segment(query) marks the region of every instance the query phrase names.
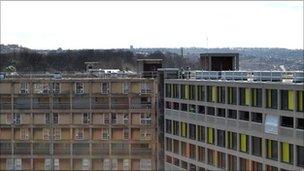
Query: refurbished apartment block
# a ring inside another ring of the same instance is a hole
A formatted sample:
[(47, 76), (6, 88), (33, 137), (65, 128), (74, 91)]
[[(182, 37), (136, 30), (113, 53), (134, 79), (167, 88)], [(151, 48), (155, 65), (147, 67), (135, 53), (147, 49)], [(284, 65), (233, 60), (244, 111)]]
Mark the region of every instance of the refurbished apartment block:
[(122, 73), (111, 73), (107, 74), (98, 72), (94, 74), (89, 73), (54, 75), (47, 74), (7, 76), (0, 81), (0, 170), (156, 170), (156, 135), (156, 115), (157, 83), (154, 78), (143, 78), (137, 75)]
[[(304, 71), (294, 72), (258, 72), (230, 71), (210, 71), (181, 71), (177, 78), (169, 78), (165, 79), (165, 127), (165, 168), (168, 170), (197, 170), (201, 171), (214, 170), (226, 170), (230, 171), (241, 170), (260, 170), (275, 171), (304, 170), (304, 118), (303, 114), (304, 102), (304, 88), (303, 90), (304, 75)], [(217, 64), (211, 63), (209, 67)], [(221, 55), (217, 54), (217, 58)]]

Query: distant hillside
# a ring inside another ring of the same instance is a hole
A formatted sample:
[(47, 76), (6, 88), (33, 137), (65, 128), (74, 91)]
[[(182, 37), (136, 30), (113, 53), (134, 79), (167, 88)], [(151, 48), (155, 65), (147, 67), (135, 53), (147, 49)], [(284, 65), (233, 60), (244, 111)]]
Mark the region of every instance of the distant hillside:
[(199, 56), (200, 53), (211, 52), (236, 52), (240, 54), (240, 69), (245, 70), (278, 70), (280, 65), (284, 65), (287, 70), (304, 70), (303, 50), (295, 50), (279, 48), (208, 48), (183, 48), (183, 59), (181, 56), (181, 48), (136, 48), (131, 51), (128, 49), (109, 49), (105, 50), (97, 49), (69, 50), (63, 50), (60, 48), (56, 50), (38, 50), (30, 49), (16, 45), (4, 45), (0, 44), (0, 71), (4, 71), (9, 66), (14, 66), (19, 71), (82, 71), (85, 69), (84, 62), (89, 61), (100, 61), (102, 68), (114, 68), (130, 70), (135, 70), (136, 66), (136, 60), (139, 58), (160, 58), (164, 59), (164, 67), (184, 67), (189, 66), (194, 69), (200, 69)]

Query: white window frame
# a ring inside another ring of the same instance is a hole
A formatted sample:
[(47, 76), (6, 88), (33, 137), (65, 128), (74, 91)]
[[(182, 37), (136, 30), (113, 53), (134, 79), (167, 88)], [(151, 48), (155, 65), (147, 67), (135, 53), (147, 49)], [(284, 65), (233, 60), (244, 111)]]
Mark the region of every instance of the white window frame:
[[(101, 131), (101, 140), (109, 140), (110, 139), (109, 136), (110, 138), (109, 133), (109, 129), (107, 128), (102, 128)], [(106, 136), (104, 136), (105, 133)]]
[(130, 160), (128, 159), (123, 159), (123, 170), (130, 170)]
[(45, 117), (44, 115), (45, 119), (45, 124), (50, 124), (51, 122), (51, 114), (49, 113), (45, 113)]
[[(75, 82), (75, 94), (84, 94), (85, 86), (86, 85), (82, 82)], [(83, 88), (78, 89), (77, 87), (79, 83), (80, 88), (81, 87)]]
[(20, 85), (20, 94), (28, 94), (29, 92), (28, 86), (29, 87), (27, 82), (21, 82)]
[[(53, 113), (53, 119), (52, 118), (53, 124), (59, 124), (59, 117), (60, 119), (59, 113)], [(56, 119), (57, 118), (55, 123), (55, 117), (54, 116), (57, 115)]]
[(103, 170), (111, 170), (111, 163), (110, 159), (104, 159), (103, 162)]
[(61, 91), (61, 84), (58, 82), (53, 82), (52, 85), (52, 92), (56, 94), (59, 94)]
[(51, 170), (51, 159), (47, 158), (44, 160), (44, 170)]
[(13, 113), (13, 123), (16, 125), (20, 125), (21, 123), (21, 114), (19, 113)]
[(8, 124), (12, 124), (13, 122), (12, 123), (13, 119), (13, 116), (12, 115), (14, 114), (8, 113), (6, 115), (6, 123)]
[(129, 114), (124, 114), (123, 123), (125, 124), (129, 124)]
[[(101, 94), (109, 94), (109, 82), (101, 82), (101, 90), (100, 91), (101, 91)], [(106, 88), (104, 89), (103, 84), (105, 84), (106, 85)], [(104, 91), (105, 90), (105, 91)]]
[(141, 113), (141, 125), (151, 125), (152, 123), (151, 113)]
[(34, 93), (37, 94), (45, 94), (49, 93), (50, 88), (48, 83), (34, 83)]
[(14, 168), (16, 170), (22, 170), (22, 159), (21, 158), (17, 158), (15, 159)]
[(54, 159), (54, 170), (59, 170), (60, 168), (60, 163), (59, 159)]
[[(130, 132), (129, 128), (124, 128), (123, 131), (123, 139), (125, 140), (129, 140), (130, 138)], [(127, 133), (127, 137), (126, 135)]]
[[(82, 128), (76, 128), (75, 131), (75, 139), (78, 140), (84, 140), (84, 129)], [(80, 136), (81, 135), (83, 136)]]
[(54, 128), (53, 133), (54, 140), (61, 140), (61, 128)]
[(118, 160), (116, 159), (112, 159), (111, 166), (111, 170), (118, 170)]
[(89, 159), (85, 158), (86, 159), (82, 159), (82, 170), (90, 170), (90, 163)]
[(43, 140), (49, 140), (50, 138), (50, 129), (48, 128), (43, 128)]
[(151, 135), (148, 130), (144, 129), (140, 129), (140, 139), (143, 140), (151, 140)]
[(123, 87), (123, 94), (128, 94), (130, 92), (130, 88), (131, 86), (130, 82), (124, 82), (123, 85), (122, 89)]
[(145, 94), (149, 93), (149, 87), (147, 82), (141, 82), (141, 94)]
[(29, 129), (27, 128), (20, 128), (20, 140), (29, 140)]
[(265, 124), (265, 133), (273, 134), (278, 135), (279, 128), (280, 124), (280, 116), (268, 114), (266, 115)]
[(14, 170), (13, 160), (15, 159), (7, 158), (6, 159), (6, 170)]
[(151, 159), (140, 159), (140, 170), (151, 170), (152, 169), (151, 164)]
[[(90, 113), (83, 113), (82, 118), (83, 125), (84, 124), (90, 124), (91, 122), (91, 117)], [(87, 115), (86, 117), (84, 116)]]

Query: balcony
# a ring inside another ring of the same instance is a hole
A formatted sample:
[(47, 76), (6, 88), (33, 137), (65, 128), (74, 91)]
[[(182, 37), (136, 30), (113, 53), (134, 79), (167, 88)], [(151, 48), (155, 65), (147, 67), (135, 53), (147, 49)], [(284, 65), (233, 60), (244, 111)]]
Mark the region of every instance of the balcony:
[(69, 102), (65, 102), (63, 103), (54, 103), (53, 106), (54, 109), (70, 109), (70, 103)]
[(50, 104), (48, 103), (33, 103), (33, 108), (36, 109), (49, 109), (50, 108)]
[(21, 155), (30, 155), (31, 153), (31, 147), (30, 143), (16, 143), (14, 149), (14, 154)]
[(151, 103), (143, 103), (139, 104), (131, 104), (131, 108), (134, 109), (151, 109)]
[(10, 142), (1, 142), (0, 145), (0, 155), (7, 155), (11, 154), (12, 150), (12, 147)]
[(14, 103), (14, 109), (24, 109), (22, 110), (26, 109), (30, 109), (31, 107), (30, 103)]
[(33, 145), (33, 154), (36, 155), (50, 155), (50, 144), (46, 143), (37, 143)]
[(138, 148), (132, 147), (131, 150), (131, 154), (133, 155), (148, 156), (152, 155), (152, 150), (148, 148)]
[(11, 103), (7, 102), (0, 102), (0, 111), (1, 109), (4, 110), (10, 110), (11, 108)]
[(90, 106), (89, 102), (84, 102), (86, 103), (73, 103), (72, 105), (73, 109), (89, 109), (90, 107)]
[(54, 144), (54, 154), (57, 155), (69, 155), (70, 153), (70, 145), (68, 144), (63, 144), (59, 143), (61, 144)]
[(129, 151), (128, 147), (123, 148), (123, 147), (119, 148), (112, 148), (111, 153), (112, 151), (112, 155), (120, 155), (118, 156), (125, 155), (129, 155)]
[(89, 155), (89, 143), (75, 143), (77, 144), (73, 144), (73, 155)]
[(109, 155), (109, 144), (92, 144), (92, 155)]

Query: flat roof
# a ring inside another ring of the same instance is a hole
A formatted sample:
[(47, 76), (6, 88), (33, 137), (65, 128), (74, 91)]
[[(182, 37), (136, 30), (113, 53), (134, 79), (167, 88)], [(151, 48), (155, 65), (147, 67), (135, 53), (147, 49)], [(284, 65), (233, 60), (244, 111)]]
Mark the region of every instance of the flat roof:
[(201, 53), (200, 56), (203, 57), (210, 57), (208, 56), (213, 57), (226, 57), (235, 56), (239, 56), (239, 53)]

